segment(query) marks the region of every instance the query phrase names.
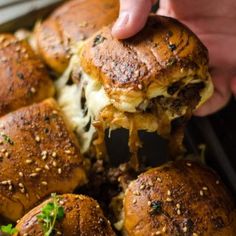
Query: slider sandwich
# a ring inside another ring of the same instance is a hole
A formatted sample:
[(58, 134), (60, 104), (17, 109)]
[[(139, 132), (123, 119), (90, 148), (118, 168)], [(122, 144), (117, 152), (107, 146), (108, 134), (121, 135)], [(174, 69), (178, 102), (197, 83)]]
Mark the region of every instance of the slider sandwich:
[(151, 169), (141, 174), (137, 179), (130, 183), (124, 194), (123, 231), (124, 235), (131, 236), (140, 236), (153, 235), (172, 236), (176, 235), (183, 236), (234, 236), (236, 231), (236, 209), (235, 200), (224, 185), (217, 174), (210, 169), (202, 165), (192, 161), (180, 160), (182, 161), (171, 162), (159, 167)]
[(49, 235), (44, 233), (47, 229), (46, 230), (41, 217), (41, 221), (39, 215), (42, 215), (43, 209), (51, 204), (55, 207), (55, 205), (59, 208), (60, 206), (60, 213), (58, 218), (55, 222), (51, 235), (76, 236), (84, 235), (85, 236), (115, 236), (115, 234), (111, 227), (110, 223), (105, 217), (98, 203), (93, 199), (89, 197), (81, 195), (69, 194), (63, 194), (49, 199), (33, 209), (28, 213), (21, 219), (19, 221), (16, 227), (18, 232), (17, 236), (23, 236), (27, 235), (32, 236), (38, 236)]
[(0, 104), (0, 116), (1, 116), (25, 106), (29, 105), (36, 102), (39, 102), (45, 99), (54, 95), (54, 88), (53, 83), (50, 78), (45, 67), (42, 62), (35, 54), (32, 50), (27, 42), (18, 40), (14, 35), (8, 34), (0, 34)]
[(58, 73), (62, 73), (68, 65), (73, 49), (74, 44), (80, 41), (84, 41), (86, 39), (102, 27), (111, 23), (118, 17), (119, 7), (119, 0), (73, 0), (65, 3), (57, 9), (44, 21), (36, 26), (34, 37), (36, 44), (36, 49), (46, 64)]
[(77, 141), (67, 121), (64, 117), (57, 104), (54, 99), (49, 99), (37, 104), (35, 104), (19, 109), (0, 118), (0, 212), (0, 216), (12, 221), (16, 221), (39, 202), (43, 200), (52, 193), (69, 193), (73, 192), (75, 188), (84, 184), (87, 182), (86, 173), (84, 167), (83, 158), (80, 153)]
[[(181, 146), (183, 135), (179, 128), (190, 118), (194, 110), (203, 104), (212, 94), (213, 88), (208, 68), (208, 51), (194, 33), (181, 23), (171, 18), (154, 15), (150, 15), (146, 25), (142, 31), (132, 38), (121, 41), (114, 38), (111, 33), (111, 25), (103, 28), (83, 43), (78, 44), (77, 53), (72, 58), (75, 62), (57, 82), (58, 94), (58, 101), (64, 111), (71, 119), (75, 129), (80, 139), (81, 149), (83, 153), (94, 147), (96, 151), (96, 156), (101, 157), (106, 155), (106, 148), (104, 142), (105, 130), (114, 130), (120, 128), (129, 129), (129, 145), (130, 151), (136, 159), (138, 150), (141, 146), (138, 131), (155, 132), (162, 136), (171, 140), (173, 149), (177, 149)], [(71, 76), (77, 84), (68, 85)]]

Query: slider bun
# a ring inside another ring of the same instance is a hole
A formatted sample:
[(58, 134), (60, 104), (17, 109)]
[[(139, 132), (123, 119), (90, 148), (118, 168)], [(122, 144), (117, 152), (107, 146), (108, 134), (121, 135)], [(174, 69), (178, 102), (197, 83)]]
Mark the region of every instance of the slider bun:
[(59, 8), (44, 22), (36, 27), (35, 35), (38, 51), (41, 56), (50, 67), (59, 73), (61, 73), (67, 68), (71, 53), (71, 46), (78, 42), (86, 39), (102, 27), (111, 23), (118, 17), (119, 7), (119, 0), (74, 0), (66, 3)]
[(41, 61), (38, 59), (26, 41), (19, 41), (16, 37), (10, 34), (1, 34), (0, 37), (0, 106), (0, 116), (24, 106), (32, 104), (32, 103), (41, 101), (46, 98), (53, 96), (54, 92), (53, 84), (49, 77), (45, 68)]
[[(212, 86), (208, 70), (208, 54), (207, 50), (197, 37), (185, 26), (176, 20), (166, 17), (154, 15), (150, 15), (144, 29), (135, 36), (129, 39), (121, 41), (112, 37), (111, 30), (111, 26), (105, 27), (100, 31), (96, 33), (85, 43), (80, 52), (80, 61), (82, 69), (92, 78), (99, 81), (104, 87), (106, 92), (116, 109), (128, 112), (136, 112), (142, 110), (151, 99), (165, 97), (169, 106), (163, 108), (175, 113), (176, 103), (171, 99), (178, 100), (181, 106), (194, 108), (209, 98), (212, 93)], [(180, 113), (169, 116), (180, 116), (184, 114), (187, 109), (182, 109)], [(201, 96), (196, 96), (195, 90), (200, 91)], [(192, 92), (185, 92), (191, 88)]]
[[(99, 236), (114, 236), (115, 234), (112, 229), (109, 221), (105, 218), (101, 209), (97, 202), (91, 198), (81, 195), (66, 194), (59, 197), (60, 201), (59, 202), (64, 209), (65, 214), (63, 219), (59, 222), (57, 224), (55, 228), (57, 232), (58, 230), (64, 236), (77, 236), (81, 235), (92, 236), (94, 235)], [(20, 220), (16, 227), (18, 231), (18, 236), (30, 235), (31, 236), (43, 236), (42, 227), (38, 222), (36, 215), (40, 214), (41, 210), (50, 200), (47, 200), (40, 205), (33, 209)]]
[(235, 235), (236, 223), (235, 205), (234, 200), (216, 174), (211, 170), (195, 162), (182, 160), (180, 161), (172, 162), (157, 168), (153, 168), (142, 174), (136, 180), (131, 183), (126, 191), (124, 199), (124, 228), (128, 236), (164, 235), (169, 236), (177, 235), (206, 236), (214, 235), (231, 236)]
[(83, 167), (83, 159), (80, 154), (76, 139), (64, 119), (56, 103), (53, 99), (48, 99), (39, 104), (35, 104), (18, 110), (0, 118), (0, 203), (0, 215), (13, 221), (17, 220), (21, 217), (38, 202), (42, 200), (53, 192), (64, 193), (70, 193), (77, 187), (86, 182), (86, 176)]

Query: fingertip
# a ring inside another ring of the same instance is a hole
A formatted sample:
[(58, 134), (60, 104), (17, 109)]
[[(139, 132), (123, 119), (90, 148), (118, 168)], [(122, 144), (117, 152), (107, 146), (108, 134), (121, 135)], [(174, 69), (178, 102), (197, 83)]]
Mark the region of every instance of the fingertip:
[(119, 17), (115, 23), (112, 29), (112, 35), (117, 38), (119, 39), (123, 39), (128, 38), (136, 34), (137, 33), (144, 27), (151, 9), (152, 5), (152, 1), (143, 0), (139, 1), (139, 3), (138, 4), (136, 0), (121, 0), (120, 3), (121, 4)]

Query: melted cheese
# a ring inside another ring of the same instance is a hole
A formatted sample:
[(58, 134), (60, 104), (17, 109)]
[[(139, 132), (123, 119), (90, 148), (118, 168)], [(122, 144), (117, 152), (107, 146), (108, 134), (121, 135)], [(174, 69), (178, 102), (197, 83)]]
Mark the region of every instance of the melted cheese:
[(73, 56), (67, 69), (64, 73), (59, 79), (56, 83), (56, 86), (58, 94), (58, 102), (64, 113), (68, 119), (71, 123), (78, 138), (80, 143), (81, 151), (83, 153), (87, 152), (91, 146), (91, 143), (94, 137), (96, 130), (92, 124), (102, 109), (107, 106), (110, 105), (110, 101), (100, 83), (93, 79), (83, 72), (81, 76), (79, 84), (67, 85), (67, 81), (68, 82), (73, 69), (75, 66), (79, 66), (79, 61), (77, 56)]

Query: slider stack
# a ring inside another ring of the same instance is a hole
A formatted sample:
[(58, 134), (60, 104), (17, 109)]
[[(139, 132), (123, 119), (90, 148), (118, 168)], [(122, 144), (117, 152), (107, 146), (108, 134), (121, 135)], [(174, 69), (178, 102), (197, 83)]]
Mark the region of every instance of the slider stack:
[[(236, 206), (233, 198), (216, 173), (204, 165), (194, 161), (176, 160), (157, 167), (141, 167), (138, 152), (142, 145), (139, 136), (139, 131), (156, 133), (169, 140), (172, 157), (177, 157), (183, 149), (183, 127), (190, 118), (195, 109), (202, 105), (212, 94), (213, 88), (208, 68), (208, 53), (206, 48), (194, 34), (185, 26), (173, 19), (165, 17), (150, 15), (145, 28), (135, 36), (127, 40), (119, 41), (112, 37), (111, 30), (112, 24), (118, 16), (119, 0), (74, 0), (65, 3), (57, 9), (45, 20), (35, 26), (29, 37), (19, 39), (14, 34), (0, 34), (0, 223), (5, 222), (9, 225), (0, 225), (0, 234), (20, 236), (50, 236), (54, 235), (73, 236), (83, 235), (98, 236), (128, 235), (133, 236), (159, 235), (202, 236), (221, 235), (234, 236), (236, 231)], [(129, 142), (130, 160), (118, 167), (109, 166), (112, 155), (108, 156), (105, 140), (106, 130), (112, 131), (121, 128), (129, 131)], [(102, 194), (106, 199), (98, 197), (98, 202), (93, 198), (102, 186), (108, 186)]]

